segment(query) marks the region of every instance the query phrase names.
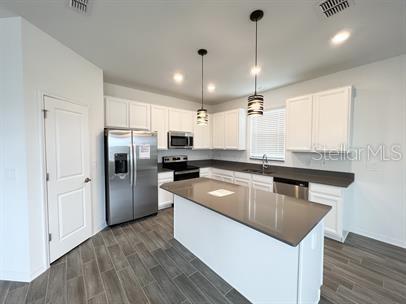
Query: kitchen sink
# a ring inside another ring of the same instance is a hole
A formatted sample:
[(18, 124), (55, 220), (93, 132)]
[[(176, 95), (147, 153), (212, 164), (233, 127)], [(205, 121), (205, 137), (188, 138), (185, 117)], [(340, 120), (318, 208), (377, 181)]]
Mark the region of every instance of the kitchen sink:
[(264, 171), (260, 169), (244, 169), (241, 171), (248, 173), (253, 173), (257, 174), (270, 175), (273, 173), (269, 171)]

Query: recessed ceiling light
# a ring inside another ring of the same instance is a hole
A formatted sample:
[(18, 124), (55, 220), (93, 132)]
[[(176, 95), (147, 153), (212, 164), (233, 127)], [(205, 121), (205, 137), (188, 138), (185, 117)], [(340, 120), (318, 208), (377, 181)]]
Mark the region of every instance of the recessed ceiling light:
[(182, 83), (184, 78), (183, 74), (179, 73), (175, 73), (173, 77), (174, 81), (177, 83)]
[(350, 37), (351, 33), (348, 31), (344, 30), (337, 33), (331, 40), (332, 44), (337, 45), (344, 43)]
[(251, 74), (255, 76), (256, 75), (258, 75), (261, 71), (261, 67), (257, 65), (255, 67), (254, 65), (251, 69)]
[(214, 92), (216, 88), (214, 84), (210, 83), (211, 84), (208, 84), (207, 88), (209, 92)]

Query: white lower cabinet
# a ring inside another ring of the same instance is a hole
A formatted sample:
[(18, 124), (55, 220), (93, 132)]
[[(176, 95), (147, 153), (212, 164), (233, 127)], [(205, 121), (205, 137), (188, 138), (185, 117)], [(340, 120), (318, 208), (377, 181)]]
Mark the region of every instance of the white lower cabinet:
[(252, 177), (252, 188), (269, 192), (273, 192), (273, 177), (253, 174)]
[(236, 184), (250, 188), (251, 186), (251, 174), (245, 173), (235, 172), (234, 175), (234, 183)]
[(214, 179), (227, 182), (233, 183), (234, 181), (234, 172), (232, 171), (219, 169), (213, 168), (211, 170), (211, 177)]
[(173, 202), (173, 194), (167, 191), (160, 188), (161, 185), (168, 182), (173, 182), (173, 172), (163, 172), (158, 174), (158, 209), (162, 209), (167, 208), (172, 206)]
[(200, 168), (199, 172), (200, 170), (199, 176), (202, 177), (210, 178), (211, 176), (211, 168)]
[(344, 242), (348, 234), (348, 233), (345, 229), (344, 214), (345, 208), (345, 197), (349, 194), (345, 192), (351, 189), (338, 187), (333, 186), (310, 183), (309, 188), (309, 200), (314, 202), (331, 206), (332, 208), (325, 218), (325, 236), (341, 242)]

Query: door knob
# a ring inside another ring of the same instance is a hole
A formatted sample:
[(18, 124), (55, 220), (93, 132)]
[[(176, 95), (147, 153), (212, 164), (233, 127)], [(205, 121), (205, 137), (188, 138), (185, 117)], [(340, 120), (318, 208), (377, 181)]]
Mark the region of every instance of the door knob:
[(87, 177), (88, 178), (85, 178), (84, 182), (87, 183), (91, 182), (92, 180), (91, 179)]

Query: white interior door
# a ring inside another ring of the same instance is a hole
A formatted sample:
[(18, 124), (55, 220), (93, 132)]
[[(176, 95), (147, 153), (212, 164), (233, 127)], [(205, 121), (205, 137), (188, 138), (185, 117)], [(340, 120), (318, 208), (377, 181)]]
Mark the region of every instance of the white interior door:
[(50, 261), (54, 261), (81, 243), (91, 236), (91, 189), (89, 175), (90, 170), (89, 161), (89, 148), (88, 111), (87, 107), (82, 106), (50, 97), (45, 97), (44, 104), (47, 115), (45, 121), (46, 152), (48, 180), (47, 186), (48, 196), (48, 211), (50, 239)]

